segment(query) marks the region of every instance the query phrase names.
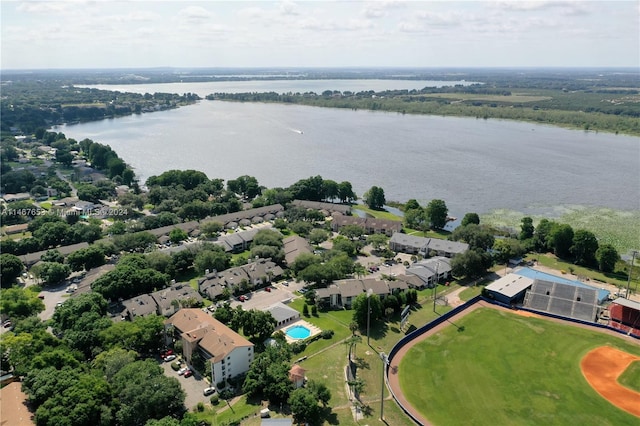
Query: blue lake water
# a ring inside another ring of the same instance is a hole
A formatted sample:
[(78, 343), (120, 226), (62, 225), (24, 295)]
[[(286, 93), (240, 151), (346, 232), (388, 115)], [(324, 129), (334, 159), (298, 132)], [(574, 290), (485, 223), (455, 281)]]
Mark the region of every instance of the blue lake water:
[[(211, 178), (233, 179), (243, 175), (255, 176), (265, 187), (286, 187), (301, 179), (319, 175), (326, 179), (351, 182), (356, 193), (360, 196), (373, 185), (383, 187), (387, 200), (404, 202), (413, 197), (423, 204), (434, 198), (445, 200), (451, 214), (461, 217), (466, 212), (485, 213), (493, 209), (502, 208), (533, 214), (548, 214), (563, 205), (598, 206), (624, 210), (640, 210), (640, 138), (628, 136), (580, 131), (520, 122), (451, 117), (408, 115), (380, 112), (255, 103), (237, 103), (203, 100), (197, 104), (173, 110), (60, 127), (56, 129), (78, 140), (89, 138), (112, 147), (125, 161), (133, 166), (141, 181), (170, 169), (194, 169), (204, 171)], [(199, 82), (181, 85), (179, 92), (197, 93)], [(262, 82), (264, 87), (256, 87), (256, 91), (265, 91), (272, 82)], [(138, 85), (137, 90), (150, 89), (145, 85)]]

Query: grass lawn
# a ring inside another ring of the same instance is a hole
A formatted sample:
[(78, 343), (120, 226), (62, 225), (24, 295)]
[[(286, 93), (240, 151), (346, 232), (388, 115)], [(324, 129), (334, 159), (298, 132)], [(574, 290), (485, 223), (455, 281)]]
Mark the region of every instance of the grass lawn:
[(514, 425), (563, 425), (570, 424), (593, 425), (611, 425), (634, 424), (637, 418), (617, 408), (598, 395), (587, 383), (580, 370), (580, 360), (591, 349), (604, 345), (609, 345), (640, 356), (640, 346), (606, 334), (536, 318), (528, 318), (492, 309), (479, 309), (466, 315), (457, 325), (466, 327), (460, 333), (456, 327), (448, 328), (412, 348), (399, 365), (400, 382), (409, 401), (436, 425), (468, 425), (473, 418), (473, 425), (509, 424)]
[[(578, 276), (587, 277), (591, 280), (596, 280), (610, 283), (617, 286), (626, 288), (627, 284), (627, 278), (613, 275), (608, 273), (607, 274), (558, 259), (555, 255), (549, 254), (530, 254), (526, 256), (526, 260), (537, 259), (538, 263), (544, 266), (569, 273), (572, 269), (574, 274)], [(638, 284), (638, 279), (631, 279), (631, 288), (634, 289)], [(597, 283), (592, 284), (597, 285)]]
[(382, 219), (386, 219), (393, 220), (402, 221), (402, 217), (400, 217), (392, 213), (385, 210), (377, 210), (371, 209), (365, 205), (355, 205), (351, 207), (354, 210), (358, 210), (364, 212), (372, 217)]
[(474, 297), (480, 295), (484, 286), (472, 286), (467, 288), (460, 293), (459, 296), (460, 299), (465, 302), (470, 300)]
[(621, 385), (634, 390), (640, 392), (640, 361), (636, 361), (631, 363), (627, 369), (619, 376), (618, 381)]

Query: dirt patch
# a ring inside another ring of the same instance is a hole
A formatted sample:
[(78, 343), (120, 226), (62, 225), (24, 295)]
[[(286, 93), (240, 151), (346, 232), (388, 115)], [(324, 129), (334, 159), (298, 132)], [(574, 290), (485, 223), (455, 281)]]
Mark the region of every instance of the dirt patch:
[(603, 346), (595, 349), (586, 354), (581, 362), (581, 369), (582, 373), (590, 385), (604, 398), (617, 407), (640, 418), (640, 393), (627, 388), (619, 384), (617, 379), (633, 361), (640, 360), (640, 357), (619, 350), (608, 346)]

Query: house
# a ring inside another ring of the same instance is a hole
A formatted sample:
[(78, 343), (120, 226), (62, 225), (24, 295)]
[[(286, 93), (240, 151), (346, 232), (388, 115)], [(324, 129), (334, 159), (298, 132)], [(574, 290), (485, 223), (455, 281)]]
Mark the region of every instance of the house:
[(293, 200), (291, 203), (292, 206), (302, 207), (303, 208), (324, 211), (332, 215), (335, 212), (339, 213), (343, 215), (351, 215), (351, 208), (349, 205), (329, 203), (325, 202), (320, 202), (304, 200)]
[(430, 288), (434, 286), (436, 282), (447, 279), (451, 273), (451, 268), (450, 259), (446, 257), (435, 257), (433, 258), (427, 259), (414, 263), (411, 267), (406, 269), (407, 274), (412, 274), (420, 278), (423, 283), (419, 288), (428, 287)]
[[(25, 265), (26, 267), (30, 267), (36, 263), (41, 260), (42, 255), (46, 254), (47, 250), (35, 252), (19, 256), (21, 260)], [(89, 247), (89, 243), (85, 242), (64, 246), (54, 248), (59, 251), (65, 257), (71, 253), (75, 251)]]
[(218, 383), (231, 378), (236, 377), (247, 372), (254, 358), (254, 345), (245, 338), (200, 309), (182, 309), (165, 321), (165, 327), (173, 327), (172, 332), (168, 333), (168, 338), (182, 341), (183, 349), (183, 356), (190, 365), (193, 354), (198, 353), (207, 361), (211, 363), (211, 367), (213, 383)]
[[(367, 279), (352, 279), (339, 281), (325, 288), (319, 288), (315, 290), (317, 303), (337, 307), (350, 307), (357, 296), (364, 293), (365, 294), (370, 291), (383, 299), (392, 293), (391, 283), (373, 278)], [(402, 291), (408, 288), (406, 283), (394, 284), (393, 288), (397, 291)]]
[(240, 221), (244, 219), (254, 220), (258, 216), (262, 217), (265, 220), (271, 220), (275, 217), (281, 217), (284, 212), (284, 207), (279, 204), (272, 205), (235, 212), (217, 216), (207, 218), (202, 221), (202, 225), (209, 222), (217, 222), (222, 224), (225, 229), (235, 229)]
[(312, 248), (307, 240), (297, 235), (286, 237), (283, 241), (284, 246), (285, 258), (285, 262), (290, 266), (300, 254), (307, 253), (312, 253)]
[(23, 193), (8, 193), (3, 195), (2, 198), (3, 198), (5, 202), (9, 203), (19, 201), (24, 201), (29, 200), (31, 199), (31, 195), (29, 193), (25, 192)]
[(141, 317), (150, 315), (157, 314), (157, 305), (155, 300), (148, 294), (144, 294), (130, 299), (128, 299), (122, 302), (124, 309), (122, 312), (122, 317), (127, 318), (132, 321), (137, 317)]
[(352, 225), (357, 225), (364, 228), (366, 234), (374, 234), (379, 233), (391, 236), (395, 233), (399, 233), (402, 229), (402, 222), (388, 219), (368, 218), (363, 218), (351, 216), (347, 216), (337, 212), (332, 215), (331, 227), (333, 232), (338, 232), (343, 226)]
[[(269, 259), (259, 259), (248, 264), (218, 272), (207, 272), (204, 278), (200, 279), (199, 284), (199, 289), (202, 294), (206, 294), (213, 298), (226, 287), (231, 290), (234, 285), (240, 286), (243, 282), (249, 287), (259, 287), (270, 282), (275, 279), (279, 278), (284, 272), (281, 267), (276, 264)], [(218, 285), (220, 289), (215, 288)]]
[(8, 235), (12, 235), (22, 233), (27, 231), (28, 229), (28, 222), (23, 224), (9, 225), (4, 228), (4, 232)]
[(422, 255), (424, 257), (428, 257), (432, 255), (451, 258), (457, 254), (463, 253), (468, 250), (469, 245), (465, 243), (439, 239), (414, 236), (398, 232), (393, 234), (389, 242), (390, 249), (396, 252), (400, 252), (410, 254)]
[(202, 304), (203, 299), (201, 295), (186, 283), (178, 283), (170, 286), (170, 287), (151, 293), (151, 297), (155, 300), (158, 314), (165, 316), (173, 315), (179, 309), (181, 302), (188, 301), (198, 305)]
[(289, 380), (293, 383), (295, 388), (297, 389), (303, 386), (305, 382), (305, 376), (306, 370), (299, 365), (298, 364), (294, 364), (289, 371)]

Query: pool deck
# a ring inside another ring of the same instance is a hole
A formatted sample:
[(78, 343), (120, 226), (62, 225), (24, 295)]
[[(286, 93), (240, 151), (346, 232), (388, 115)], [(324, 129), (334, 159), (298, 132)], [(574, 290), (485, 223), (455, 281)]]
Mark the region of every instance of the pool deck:
[[(299, 341), (303, 341), (319, 334), (323, 331), (322, 330), (306, 321), (302, 319), (298, 320), (288, 324), (280, 329), (285, 333), (287, 343), (293, 343)], [(287, 330), (296, 326), (302, 326), (310, 330), (310, 335), (305, 339), (295, 339), (286, 334)]]

